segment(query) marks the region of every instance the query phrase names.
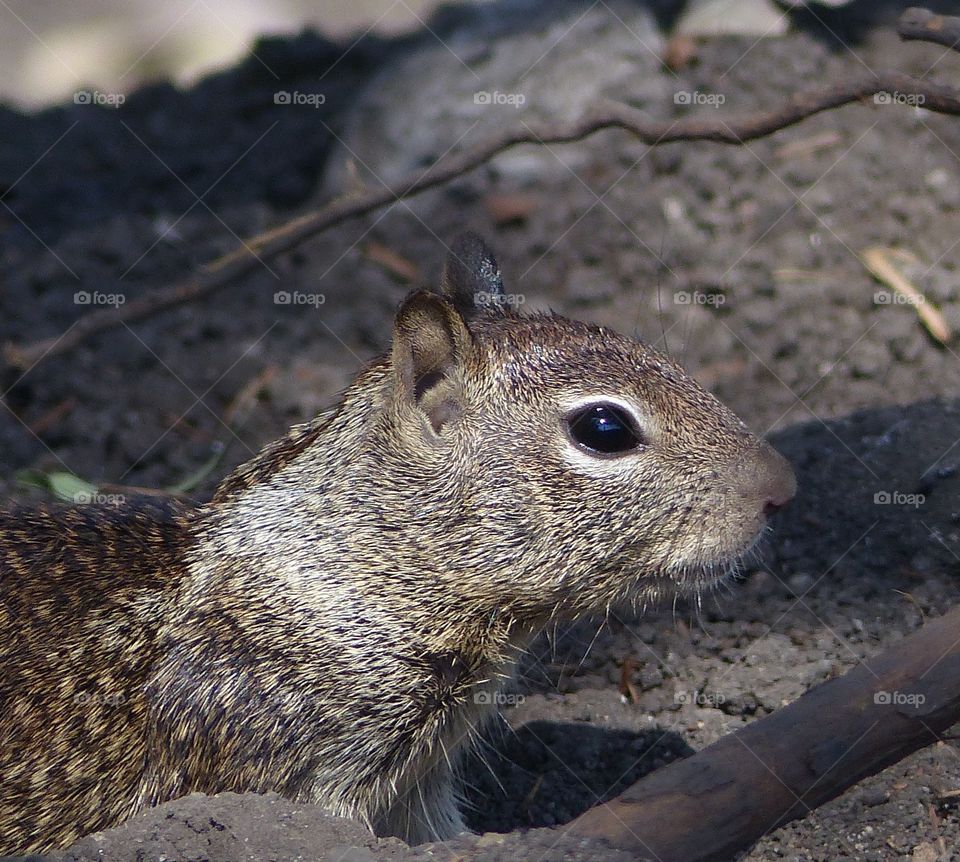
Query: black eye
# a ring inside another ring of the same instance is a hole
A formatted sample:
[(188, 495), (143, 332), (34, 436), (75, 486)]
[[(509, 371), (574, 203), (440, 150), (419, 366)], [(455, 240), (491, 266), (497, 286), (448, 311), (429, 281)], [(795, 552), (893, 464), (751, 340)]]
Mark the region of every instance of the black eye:
[(591, 453), (610, 454), (623, 453), (637, 448), (641, 442), (640, 436), (630, 415), (621, 407), (610, 404), (595, 404), (575, 410), (567, 419), (569, 433), (574, 442)]

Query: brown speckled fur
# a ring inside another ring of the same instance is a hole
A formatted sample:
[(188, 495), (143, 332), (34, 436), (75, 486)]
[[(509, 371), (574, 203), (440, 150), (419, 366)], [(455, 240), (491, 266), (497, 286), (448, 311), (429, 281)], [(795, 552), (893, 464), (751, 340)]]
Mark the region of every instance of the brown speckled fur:
[[(764, 529), (769, 501), (789, 499), (794, 481), (787, 463), (669, 359), (615, 332), (551, 315), (524, 316), (508, 309), (475, 309), (474, 295), (501, 291), (495, 260), (473, 237), (460, 242), (447, 271), (446, 298), (414, 293), (397, 313), (392, 351), (365, 369), (331, 412), (297, 429), (226, 479), (209, 505), (197, 508), (149, 499), (123, 505), (14, 511), (0, 521), (0, 854), (60, 848), (84, 833), (116, 824), (141, 808), (194, 791), (267, 791), (314, 802), (412, 842), (447, 837), (462, 829), (456, 795), (456, 754), (495, 713), (498, 694), (531, 636), (548, 621), (706, 587), (725, 575)], [(633, 452), (600, 459), (571, 444), (563, 416), (585, 399), (614, 399), (634, 413), (643, 439)]]
[(54, 835), (58, 844), (121, 820), (133, 813), (146, 750), (148, 716), (144, 688), (160, 650), (159, 630), (182, 585), (191, 511), (178, 504), (146, 498), (127, 501), (124, 506), (89, 505), (12, 510), (0, 515), (0, 746), (0, 852), (18, 852), (48, 848)]

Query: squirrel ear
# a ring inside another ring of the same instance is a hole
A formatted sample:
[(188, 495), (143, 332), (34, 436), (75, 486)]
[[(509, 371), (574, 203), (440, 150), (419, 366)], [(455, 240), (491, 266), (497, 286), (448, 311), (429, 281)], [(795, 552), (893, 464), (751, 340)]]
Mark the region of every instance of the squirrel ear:
[(426, 413), (436, 433), (460, 413), (459, 387), (453, 381), (453, 372), (464, 364), (471, 348), (472, 340), (466, 324), (458, 310), (449, 302), (433, 293), (418, 291), (409, 296), (401, 305), (395, 318), (392, 357), (399, 397), (408, 403), (414, 404)]
[(448, 253), (442, 279), (442, 289), (444, 296), (451, 300), (462, 313), (468, 316), (479, 307), (502, 307), (501, 299), (504, 295), (504, 288), (499, 267), (493, 253), (480, 236), (470, 231), (458, 236)]

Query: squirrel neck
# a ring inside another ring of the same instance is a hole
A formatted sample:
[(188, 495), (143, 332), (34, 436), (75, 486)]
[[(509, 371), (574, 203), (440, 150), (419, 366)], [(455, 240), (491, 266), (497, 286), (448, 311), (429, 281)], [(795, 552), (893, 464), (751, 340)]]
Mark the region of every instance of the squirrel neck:
[[(435, 643), (485, 644), (494, 651), (524, 646), (533, 633), (564, 610), (564, 596), (573, 592), (560, 575), (555, 593), (543, 589), (543, 570), (563, 562), (546, 557), (548, 541), (541, 540), (519, 501), (489, 500), (489, 476), (481, 480), (474, 470), (490, 470), (482, 459), (458, 453), (458, 467), (451, 470), (446, 446), (413, 445), (396, 432), (391, 406), (393, 370), (386, 358), (370, 366), (345, 393), (337, 410), (296, 428), (226, 479), (203, 515), (191, 563), (191, 589), (217, 595), (250, 591), (263, 595), (266, 581), (289, 605), (310, 618), (322, 617), (336, 631), (336, 617), (344, 613), (410, 638), (416, 634)], [(501, 531), (504, 539), (477, 547), (476, 535)], [(541, 584), (536, 593), (522, 594), (521, 584)], [(463, 464), (481, 464), (472, 471)]]

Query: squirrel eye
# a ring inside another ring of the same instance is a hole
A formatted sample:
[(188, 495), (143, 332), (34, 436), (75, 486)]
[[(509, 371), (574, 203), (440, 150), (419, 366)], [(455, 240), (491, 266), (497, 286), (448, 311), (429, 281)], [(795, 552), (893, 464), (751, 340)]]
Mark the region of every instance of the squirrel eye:
[(570, 436), (573, 441), (588, 452), (606, 455), (623, 453), (636, 449), (642, 441), (631, 417), (623, 408), (610, 404), (594, 404), (577, 410), (568, 416), (567, 421)]

